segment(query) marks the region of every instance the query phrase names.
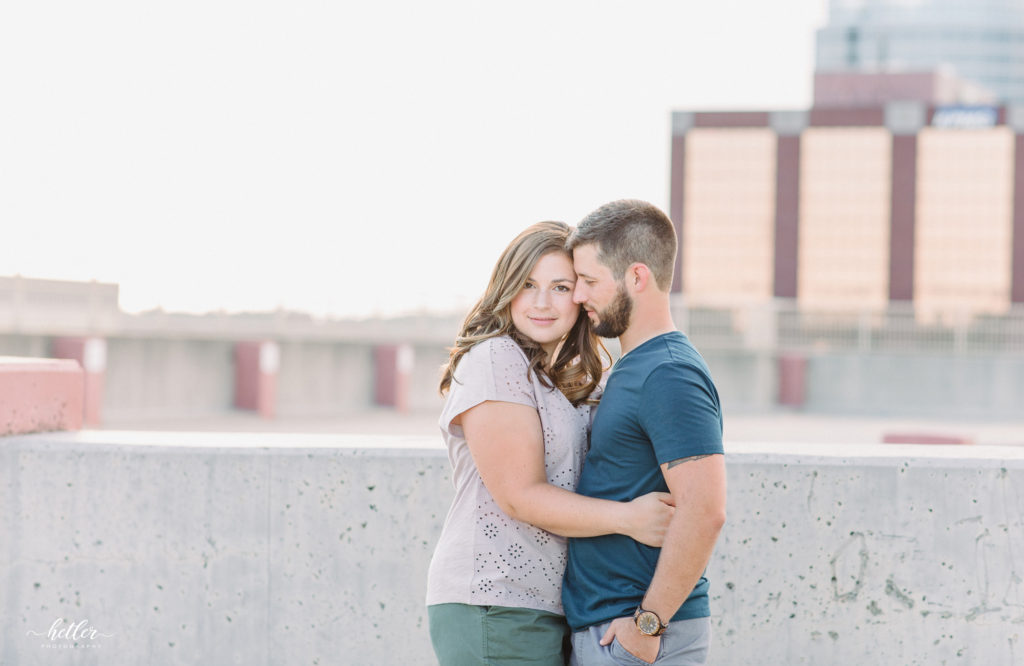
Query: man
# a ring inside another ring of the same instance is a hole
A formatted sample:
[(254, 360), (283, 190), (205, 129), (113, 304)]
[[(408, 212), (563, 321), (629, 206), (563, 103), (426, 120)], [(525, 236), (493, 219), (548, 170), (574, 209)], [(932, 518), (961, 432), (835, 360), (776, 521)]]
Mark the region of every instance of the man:
[(655, 490), (671, 492), (676, 508), (661, 549), (648, 547), (620, 534), (571, 540), (563, 592), (564, 609), (573, 633), (573, 665), (635, 663), (623, 651), (646, 663), (695, 665), (706, 663), (710, 637), (708, 583), (703, 574), (725, 519), (726, 484), (719, 399), (704, 360), (672, 321), (669, 297), (677, 246), (673, 224), (663, 212), (645, 201), (623, 200), (609, 203), (587, 216), (568, 240), (578, 278), (573, 299), (584, 306), (599, 336), (619, 338), (622, 356), (610, 373), (592, 430), (591, 443), (577, 491), (590, 496), (625, 501)]

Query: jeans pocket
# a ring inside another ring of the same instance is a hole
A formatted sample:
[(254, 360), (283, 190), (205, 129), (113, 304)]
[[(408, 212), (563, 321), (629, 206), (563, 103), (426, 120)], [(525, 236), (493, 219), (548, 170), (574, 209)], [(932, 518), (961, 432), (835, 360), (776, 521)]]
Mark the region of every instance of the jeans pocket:
[[(619, 641), (617, 637), (614, 637), (609, 649), (610, 654), (617, 664), (621, 664), (624, 666), (650, 666), (651, 662), (647, 662), (627, 650)], [(659, 649), (659, 657), (660, 655), (660, 647)]]

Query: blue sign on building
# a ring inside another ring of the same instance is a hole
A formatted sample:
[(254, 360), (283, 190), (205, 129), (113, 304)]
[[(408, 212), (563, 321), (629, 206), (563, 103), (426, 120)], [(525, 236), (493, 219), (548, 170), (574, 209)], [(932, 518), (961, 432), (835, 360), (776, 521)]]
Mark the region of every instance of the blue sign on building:
[(937, 127), (956, 129), (972, 129), (989, 128), (995, 126), (998, 121), (998, 108), (990, 106), (944, 106), (936, 109), (933, 115), (931, 125)]

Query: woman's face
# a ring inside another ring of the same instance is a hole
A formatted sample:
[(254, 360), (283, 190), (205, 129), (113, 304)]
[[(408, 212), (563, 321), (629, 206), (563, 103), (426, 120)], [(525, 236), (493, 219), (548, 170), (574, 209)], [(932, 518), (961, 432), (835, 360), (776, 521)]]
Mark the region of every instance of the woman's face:
[(562, 252), (551, 252), (541, 257), (534, 267), (520, 293), (515, 296), (510, 305), (512, 321), (519, 332), (537, 342), (550, 357), (574, 325), (580, 312), (580, 306), (572, 301), (576, 277), (570, 257)]

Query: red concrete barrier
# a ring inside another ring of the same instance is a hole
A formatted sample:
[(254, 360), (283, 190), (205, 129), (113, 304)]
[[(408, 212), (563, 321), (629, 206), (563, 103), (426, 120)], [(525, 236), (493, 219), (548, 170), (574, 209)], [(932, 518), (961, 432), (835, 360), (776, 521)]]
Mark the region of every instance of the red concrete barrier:
[(54, 358), (74, 360), (78, 362), (84, 371), (84, 424), (92, 426), (101, 425), (107, 350), (105, 340), (101, 338), (63, 337), (53, 340), (51, 353)]
[(84, 412), (84, 396), (85, 386), (82, 369), (76, 361), (70, 360), (5, 357), (0, 357), (0, 435), (7, 435), (58, 430), (76, 430), (82, 427)]
[(778, 359), (778, 388), (777, 401), (779, 405), (794, 407), (802, 407), (806, 398), (806, 358), (795, 354), (783, 354)]
[(280, 351), (277, 343), (265, 341), (246, 341), (235, 344), (235, 404), (237, 408), (256, 411), (264, 418), (273, 418), (276, 410), (276, 392), (277, 374), (280, 363)]
[(414, 362), (414, 352), (411, 345), (380, 345), (374, 348), (375, 374), (375, 388), (374, 393), (376, 405), (393, 407), (400, 412), (407, 412), (409, 408), (409, 395), (411, 378)]

